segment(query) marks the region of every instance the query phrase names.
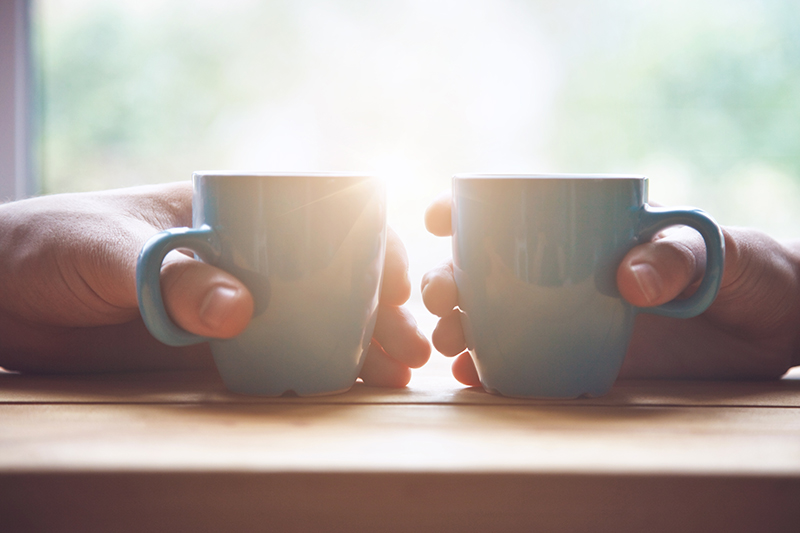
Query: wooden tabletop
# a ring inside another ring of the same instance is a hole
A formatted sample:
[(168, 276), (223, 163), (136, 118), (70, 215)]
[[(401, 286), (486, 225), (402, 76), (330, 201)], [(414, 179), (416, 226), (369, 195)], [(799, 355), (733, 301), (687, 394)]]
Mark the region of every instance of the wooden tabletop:
[(359, 383), (348, 393), (329, 397), (265, 399), (228, 393), (214, 373), (184, 373), (48, 376), (0, 375), (0, 531), (745, 531), (800, 531), (800, 376), (796, 373), (776, 382), (622, 381), (603, 398), (555, 401), (509, 399), (458, 386), (440, 362), (419, 370), (406, 390), (372, 389)]

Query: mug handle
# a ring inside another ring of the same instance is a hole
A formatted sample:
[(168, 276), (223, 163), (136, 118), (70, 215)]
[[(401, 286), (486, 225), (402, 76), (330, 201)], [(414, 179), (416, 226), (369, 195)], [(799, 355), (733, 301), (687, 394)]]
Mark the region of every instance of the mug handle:
[(144, 245), (138, 258), (136, 274), (138, 303), (143, 320), (150, 333), (161, 342), (171, 346), (186, 346), (207, 341), (209, 338), (190, 333), (178, 327), (169, 317), (166, 311), (161, 293), (160, 272), (163, 260), (169, 252), (178, 248), (190, 249), (202, 258), (209, 259), (219, 255), (218, 240), (211, 227), (204, 225), (199, 228), (174, 228), (163, 231), (150, 238)]
[(706, 251), (706, 270), (697, 291), (687, 299), (671, 301), (656, 307), (636, 308), (642, 312), (677, 318), (690, 318), (701, 314), (712, 304), (718, 293), (722, 279), (725, 253), (724, 238), (720, 227), (709, 215), (700, 209), (690, 208), (661, 208), (644, 205), (640, 213), (640, 225), (638, 236), (639, 242), (648, 242), (659, 231), (669, 226), (686, 225), (698, 231), (704, 240)]

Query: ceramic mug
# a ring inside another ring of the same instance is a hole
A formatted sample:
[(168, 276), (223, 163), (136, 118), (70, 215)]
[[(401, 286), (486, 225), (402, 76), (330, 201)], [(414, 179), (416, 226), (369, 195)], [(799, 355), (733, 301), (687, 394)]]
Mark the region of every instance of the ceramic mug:
[[(137, 264), (137, 285), (140, 311), (150, 332), (161, 341), (174, 347), (208, 341), (221, 377), (230, 390), (241, 393), (275, 396), (291, 391), (301, 396), (336, 393), (348, 390), (357, 379), (369, 345), (376, 319), (386, 243), (385, 186), (375, 177), (335, 173), (296, 174), (216, 172), (195, 172), (193, 176), (193, 228), (172, 228), (153, 237), (143, 247)], [(233, 274), (247, 286), (254, 298), (254, 316), (245, 331), (231, 340), (207, 339), (179, 329), (166, 313), (160, 290), (160, 268), (166, 253), (178, 248), (191, 250), (200, 259)]]
[[(700, 314), (714, 301), (721, 282), (724, 259), (724, 240), (719, 226), (704, 212), (691, 208), (665, 209), (647, 205), (648, 185), (646, 177), (599, 175), (457, 175), (452, 180), (453, 259), (463, 330), (482, 384), (487, 391), (515, 397), (565, 398), (604, 395), (614, 383), (627, 350), (636, 314), (641, 311), (685, 319)], [(654, 308), (636, 308), (621, 298), (616, 285), (616, 271), (623, 257), (633, 246), (648, 241), (660, 230), (673, 225), (687, 225), (699, 231), (705, 242), (707, 257), (706, 271), (697, 291), (689, 299), (676, 300)]]

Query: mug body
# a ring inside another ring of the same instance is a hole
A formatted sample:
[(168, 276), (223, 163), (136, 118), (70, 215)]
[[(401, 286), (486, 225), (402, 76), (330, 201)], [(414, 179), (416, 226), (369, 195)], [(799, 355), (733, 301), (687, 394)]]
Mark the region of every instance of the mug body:
[(452, 222), (454, 271), (458, 289), (462, 323), (469, 350), (485, 390), (509, 396), (556, 398), (602, 395), (608, 391), (617, 377), (630, 339), (636, 310), (621, 298), (616, 288), (616, 270), (622, 258), (638, 241), (639, 214), (647, 199), (647, 178), (635, 176), (499, 175), (466, 175), (454, 177)]
[(200, 257), (239, 278), (253, 294), (255, 305), (253, 319), (245, 331), (233, 339), (209, 341), (216, 365), (228, 389), (238, 392), (274, 396), (291, 391), (299, 395), (329, 394), (348, 390), (358, 377), (376, 321), (386, 239), (385, 189), (382, 182), (374, 177), (345, 174), (295, 174), (198, 172), (194, 173), (193, 227), (210, 227), (215, 239), (215, 253)]

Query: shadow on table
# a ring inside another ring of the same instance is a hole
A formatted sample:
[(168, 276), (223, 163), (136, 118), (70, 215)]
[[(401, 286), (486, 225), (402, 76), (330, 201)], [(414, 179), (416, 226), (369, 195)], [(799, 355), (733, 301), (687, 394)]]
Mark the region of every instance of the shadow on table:
[(65, 375), (25, 375), (0, 372), (0, 403), (151, 403), (312, 404), (343, 404), (452, 405), (456, 404), (497, 406), (506, 405), (550, 407), (559, 406), (717, 406), (750, 407), (800, 407), (800, 379), (786, 379), (771, 381), (695, 381), (659, 380), (619, 380), (607, 395), (597, 398), (557, 399), (521, 399), (489, 394), (478, 388), (469, 388), (453, 385), (451, 380), (428, 379), (403, 389), (389, 389), (369, 387), (358, 381), (347, 393), (328, 396), (269, 398), (237, 394), (227, 391), (216, 371), (174, 371), (165, 372)]

